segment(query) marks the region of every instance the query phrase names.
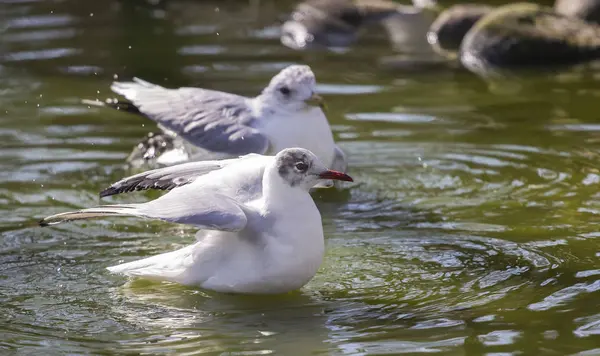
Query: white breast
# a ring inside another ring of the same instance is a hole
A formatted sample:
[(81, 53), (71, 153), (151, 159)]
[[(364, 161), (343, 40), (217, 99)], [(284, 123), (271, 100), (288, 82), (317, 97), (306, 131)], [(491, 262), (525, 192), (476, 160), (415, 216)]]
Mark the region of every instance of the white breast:
[[(251, 232), (245, 236), (234, 233), (217, 232), (219, 242), (211, 245), (218, 245), (218, 250), (212, 249), (209, 257), (207, 253), (200, 253), (194, 269), (206, 272), (204, 280), (196, 282), (205, 288), (221, 292), (250, 293), (283, 293), (301, 288), (305, 284), (315, 275), (322, 262), (324, 254), (324, 241), (321, 216), (312, 199), (307, 195), (308, 200), (295, 205), (292, 211), (265, 218), (277, 222), (269, 228), (262, 230), (260, 236), (252, 236)], [(264, 222), (256, 221), (254, 223), (264, 226)], [(201, 259), (206, 259), (202, 264)]]
[(264, 273), (265, 281), (268, 281), (271, 289), (293, 290), (301, 287), (314, 277), (322, 262), (325, 251), (321, 217), (315, 206), (309, 214), (304, 214), (299, 217), (290, 215), (284, 218), (278, 219), (282, 232), (277, 226), (274, 230), (276, 234), (269, 237), (269, 242), (264, 250), (270, 257)]
[(321, 109), (317, 108), (309, 108), (305, 110), (292, 112), (288, 111), (282, 112), (275, 112), (268, 119), (261, 121), (261, 130), (268, 136), (271, 143), (271, 152), (268, 154), (275, 154), (283, 149), (293, 147), (298, 147), (307, 149), (313, 152), (325, 165), (330, 166), (333, 161), (335, 144), (331, 130), (327, 119)]

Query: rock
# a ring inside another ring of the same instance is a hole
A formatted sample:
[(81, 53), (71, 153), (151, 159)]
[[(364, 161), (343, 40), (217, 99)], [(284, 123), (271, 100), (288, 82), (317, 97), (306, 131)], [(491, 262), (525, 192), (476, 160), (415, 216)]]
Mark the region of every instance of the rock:
[(600, 23), (600, 0), (556, 0), (554, 7), (556, 13), (572, 17), (576, 17), (587, 21), (596, 23)]
[(449, 59), (456, 59), (463, 39), (466, 34), (477, 21), (494, 9), (492, 6), (476, 4), (460, 4), (452, 6), (445, 10), (437, 17), (428, 30), (427, 38), (428, 42), (437, 53)]
[(518, 3), (499, 7), (482, 18), (468, 31), (462, 42), (460, 50), (460, 59), (463, 65), (474, 72), (481, 73), (490, 70), (507, 68), (564, 65), (574, 64), (598, 58), (600, 54), (600, 26), (574, 18), (555, 13), (553, 9), (529, 3)]

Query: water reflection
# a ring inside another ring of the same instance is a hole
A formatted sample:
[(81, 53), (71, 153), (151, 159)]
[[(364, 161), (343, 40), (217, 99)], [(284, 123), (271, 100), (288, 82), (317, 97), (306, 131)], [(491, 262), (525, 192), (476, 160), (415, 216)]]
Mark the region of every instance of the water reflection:
[[(284, 296), (239, 297), (241, 296), (208, 294), (194, 290), (185, 290), (178, 286), (164, 284), (159, 286), (154, 285), (138, 286), (132, 285), (113, 291), (115, 298), (124, 299), (125, 303), (116, 312), (130, 323), (148, 330), (156, 330), (157, 342), (152, 345), (147, 345), (148, 335), (142, 340), (128, 340), (121, 345), (129, 352), (151, 352), (171, 351), (199, 353), (214, 352), (237, 349), (241, 352), (266, 353), (281, 352), (285, 353), (308, 347), (312, 350), (322, 350), (327, 348), (324, 342), (327, 338), (326, 317), (325, 312), (330, 304), (322, 300), (319, 296), (306, 293), (296, 293)], [(171, 330), (169, 338), (162, 337), (165, 329)]]

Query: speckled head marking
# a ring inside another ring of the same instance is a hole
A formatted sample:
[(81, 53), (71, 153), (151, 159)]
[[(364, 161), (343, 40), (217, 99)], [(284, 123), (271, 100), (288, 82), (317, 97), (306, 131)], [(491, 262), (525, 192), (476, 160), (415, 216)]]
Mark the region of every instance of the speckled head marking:
[(282, 85), (297, 85), (314, 86), (316, 83), (315, 75), (311, 69), (308, 65), (291, 65), (282, 70), (276, 75), (272, 79), (269, 84), (268, 88), (278, 87)]
[(303, 149), (292, 148), (281, 151), (276, 158), (276, 164), (279, 174), (289, 185), (293, 187), (297, 186), (307, 179), (307, 177), (313, 166), (313, 162), (317, 159), (310, 151)]
[(313, 153), (308, 150), (300, 148), (288, 148), (278, 153), (275, 157), (275, 166), (280, 177), (288, 184), (292, 187), (301, 187), (307, 190), (314, 186), (320, 180), (332, 180), (353, 181), (351, 177), (343, 173), (327, 169), (323, 164)]
[(306, 65), (293, 65), (284, 69), (274, 77), (272, 79), (261, 95), (265, 100), (274, 101), (280, 106), (290, 107), (295, 109), (304, 108), (306, 104), (316, 92), (316, 81), (315, 76), (310, 67)]

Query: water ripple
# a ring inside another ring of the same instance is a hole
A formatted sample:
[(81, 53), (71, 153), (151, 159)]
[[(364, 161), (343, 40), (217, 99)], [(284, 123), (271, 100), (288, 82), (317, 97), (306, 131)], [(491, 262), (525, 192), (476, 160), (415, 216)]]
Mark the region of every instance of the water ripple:
[(76, 21), (69, 15), (49, 14), (51, 15), (42, 15), (22, 17), (18, 18), (12, 19), (6, 23), (6, 26), (11, 29), (21, 29), (43, 27), (52, 27), (63, 26), (72, 24)]

